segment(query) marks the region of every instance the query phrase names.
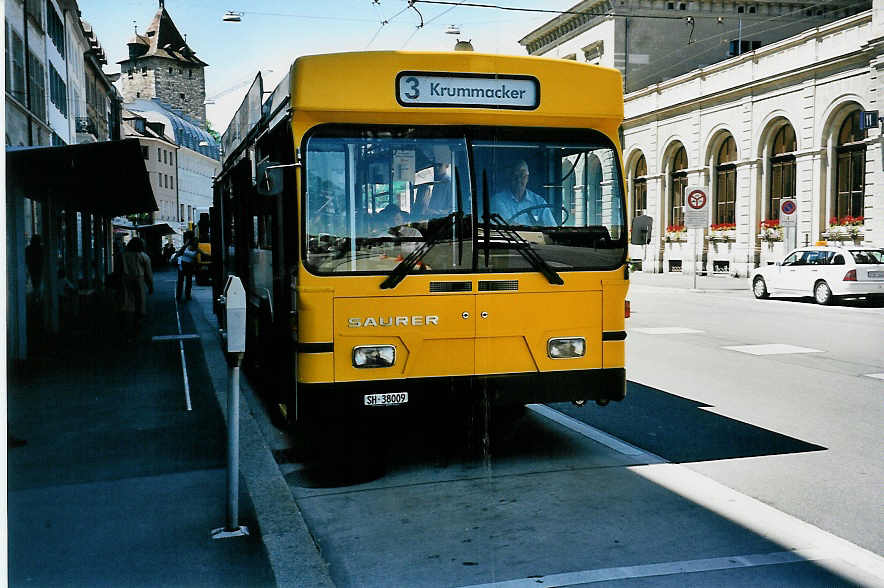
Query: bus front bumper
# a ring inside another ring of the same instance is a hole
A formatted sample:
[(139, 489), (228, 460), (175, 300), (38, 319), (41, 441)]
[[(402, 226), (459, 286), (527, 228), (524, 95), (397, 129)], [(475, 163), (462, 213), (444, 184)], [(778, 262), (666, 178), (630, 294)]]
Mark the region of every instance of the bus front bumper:
[[(487, 402), (493, 406), (508, 406), (533, 403), (549, 403), (571, 401), (619, 401), (625, 398), (626, 379), (624, 367), (589, 370), (483, 376), (425, 378), (358, 382), (298, 384), (295, 397), (289, 399), (289, 406), (296, 406), (294, 414), (289, 410), (290, 418), (299, 420), (330, 421), (354, 418), (358, 420), (369, 419), (390, 411), (424, 411), (437, 410), (441, 407), (471, 406), (478, 402)], [(407, 402), (390, 405), (371, 405), (367, 397), (380, 394), (398, 395), (393, 401), (401, 401), (403, 392), (408, 394)]]

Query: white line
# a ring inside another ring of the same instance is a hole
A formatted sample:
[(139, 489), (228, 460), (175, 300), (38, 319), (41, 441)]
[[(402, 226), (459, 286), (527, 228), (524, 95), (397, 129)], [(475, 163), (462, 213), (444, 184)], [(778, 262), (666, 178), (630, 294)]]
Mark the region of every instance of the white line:
[(726, 346), (722, 348), (748, 354), (757, 355), (788, 354), (807, 353), (822, 353), (825, 351), (816, 349), (784, 344), (763, 344), (759, 345)]
[(175, 341), (189, 339), (198, 339), (200, 336), (197, 334), (180, 334), (176, 335), (160, 335), (152, 337), (152, 342), (169, 341)]
[[(884, 558), (876, 554), (715, 481), (682, 465), (668, 463), (662, 459), (544, 405), (530, 404), (528, 408), (625, 455), (644, 455), (649, 458), (649, 465), (628, 466), (630, 471), (756, 534), (780, 545), (788, 551), (783, 552), (692, 561), (698, 565), (711, 565), (718, 560), (747, 561), (752, 566), (789, 562), (772, 561), (784, 553), (798, 554), (795, 562), (812, 560), (833, 573), (860, 585), (884, 586)], [(670, 566), (683, 566), (691, 561), (584, 571), (515, 580), (471, 587), (488, 586), (516, 588), (550, 585), (564, 586), (613, 579), (659, 575)], [(621, 574), (611, 578), (603, 575), (613, 571)], [(672, 574), (684, 571), (703, 571), (683, 569), (667, 572)], [(603, 574), (599, 579), (593, 579), (592, 574)], [(624, 569), (634, 575), (621, 575)], [(575, 582), (568, 583), (574, 573)]]
[(679, 561), (642, 565), (606, 568), (565, 573), (470, 586), (462, 588), (523, 588), (549, 586), (572, 586), (582, 584), (681, 574), (796, 563), (822, 559), (820, 554), (812, 550), (801, 550), (703, 559)]
[(582, 435), (610, 448), (619, 453), (630, 456), (642, 456), (650, 463), (660, 463), (666, 461), (654, 455), (569, 416), (547, 406), (539, 404), (528, 404), (527, 408)]
[(704, 508), (780, 545), (787, 550), (823, 554), (821, 565), (836, 574), (862, 585), (867, 585), (872, 577), (876, 580), (875, 585), (884, 585), (884, 558), (867, 550), (717, 482), (684, 466), (676, 464), (653, 464), (644, 466), (633, 466), (628, 469), (657, 485), (667, 489)]
[[(185, 355), (182, 340), (179, 338), (178, 343), (182, 368), (182, 372), (185, 394), (187, 410), (192, 412), (191, 396), (190, 398), (189, 380), (187, 374), (187, 368)], [(175, 306), (177, 325), (179, 337), (182, 336), (181, 324), (178, 303), (176, 298)]]
[(658, 327), (654, 328), (633, 328), (629, 330), (645, 334), (658, 335), (685, 334), (693, 334), (702, 333), (705, 331), (682, 327)]
[(867, 377), (884, 380), (884, 373), (876, 373), (872, 374), (866, 374), (866, 378)]

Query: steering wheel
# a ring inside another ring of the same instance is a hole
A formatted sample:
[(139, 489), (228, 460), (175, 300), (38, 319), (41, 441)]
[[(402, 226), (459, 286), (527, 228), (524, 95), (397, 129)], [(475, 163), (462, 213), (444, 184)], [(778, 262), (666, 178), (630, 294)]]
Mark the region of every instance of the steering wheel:
[(545, 209), (549, 209), (551, 210), (559, 208), (566, 213), (564, 217), (558, 224), (559, 228), (564, 225), (570, 217), (570, 212), (564, 206), (558, 207), (551, 204), (542, 204), (528, 207), (522, 209), (513, 214), (507, 221), (508, 223), (512, 223), (514, 219), (520, 216), (521, 214), (535, 210)]

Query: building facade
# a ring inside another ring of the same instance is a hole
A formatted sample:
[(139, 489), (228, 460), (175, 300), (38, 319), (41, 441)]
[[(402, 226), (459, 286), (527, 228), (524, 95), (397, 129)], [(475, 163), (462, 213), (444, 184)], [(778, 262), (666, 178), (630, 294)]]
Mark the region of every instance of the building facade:
[(158, 210), (149, 214), (142, 224), (151, 224), (165, 221), (171, 225), (178, 221), (178, 196), (179, 186), (177, 174), (178, 165), (177, 144), (165, 134), (165, 126), (161, 123), (151, 122), (141, 115), (123, 110), (123, 137), (138, 139), (150, 181), (157, 204)]
[[(81, 16), (76, 0), (4, 0), (6, 78), (5, 87), (5, 136), (7, 152), (6, 198), (7, 310), (8, 359), (24, 359), (31, 345), (52, 340), (41, 335), (58, 333), (64, 325), (78, 316), (81, 299), (101, 289), (106, 275), (112, 268), (110, 211), (127, 209), (151, 207), (143, 185), (112, 200), (103, 198), (119, 189), (107, 185), (115, 173), (96, 173), (103, 163), (94, 157), (111, 157), (104, 164), (115, 169), (127, 169), (131, 178), (136, 172), (129, 157), (115, 156), (116, 147), (105, 144), (103, 149), (85, 151), (75, 143), (91, 143), (119, 139), (119, 96), (101, 68), (104, 57), (95, 34)], [(25, 249), (37, 236), (42, 243), (39, 268), (34, 276), (25, 265)], [(57, 149), (21, 149), (50, 146)]]
[(845, 0), (811, 3), (800, 0), (769, 1), (765, 0), (727, 2), (696, 0), (584, 0), (571, 8), (568, 13), (549, 21), (520, 40), (529, 54), (572, 59), (618, 69), (623, 75), (625, 92), (631, 92), (737, 55), (743, 54), (807, 30), (870, 9), (871, 2)]
[[(884, 216), (879, 212), (884, 206), (884, 179), (879, 124), (861, 130), (862, 113), (879, 110), (877, 97), (882, 91), (879, 72), (884, 62), (884, 35), (877, 8), (818, 26), (744, 53), (625, 94), (625, 118), (622, 128), (623, 158), (630, 217), (645, 213), (654, 219), (652, 242), (646, 246), (631, 246), (631, 258), (641, 261), (642, 270), (663, 273), (696, 270), (744, 277), (756, 266), (782, 259), (788, 248), (823, 240), (881, 246), (884, 242)], [(710, 197), (709, 226), (700, 231), (684, 230), (684, 191), (687, 186), (705, 186)], [(792, 198), (799, 205), (797, 230), (788, 233), (779, 226), (780, 202)]]

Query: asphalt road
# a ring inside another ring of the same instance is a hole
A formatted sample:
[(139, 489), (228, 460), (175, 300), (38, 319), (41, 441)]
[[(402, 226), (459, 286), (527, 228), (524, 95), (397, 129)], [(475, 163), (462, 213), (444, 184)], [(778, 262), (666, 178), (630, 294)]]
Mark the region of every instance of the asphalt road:
[[(884, 469), (880, 460), (883, 381), (868, 374), (884, 374), (880, 334), (884, 329), (884, 309), (855, 305), (827, 308), (797, 301), (755, 301), (747, 290), (693, 292), (686, 288), (663, 288), (634, 282), (630, 294), (634, 313), (628, 324), (628, 397), (610, 405), (531, 407), (522, 419), (489, 424), (464, 422), (443, 407), (429, 418), (387, 428), (366, 439), (383, 466), (356, 479), (298, 456), (289, 437), (264, 420), (263, 433), (336, 586), (617, 586), (815, 586), (878, 585), (884, 577), (880, 512)], [(791, 345), (795, 348), (727, 349), (751, 345)], [(790, 351), (759, 356), (745, 351)]]
[[(806, 300), (755, 300), (748, 291), (722, 292), (695, 292), (633, 283), (629, 296), (634, 310), (628, 326), (628, 377), (632, 384), (628, 400), (604, 414), (595, 411), (592, 423), (672, 461), (678, 461), (718, 481), (879, 554), (884, 552), (884, 526), (881, 518), (884, 481), (884, 460), (880, 459), (884, 438), (884, 378), (884, 363), (884, 309), (853, 302), (825, 308)], [(757, 355), (727, 348), (773, 344), (805, 348), (804, 352)], [(667, 328), (697, 330), (666, 335), (658, 331)]]

